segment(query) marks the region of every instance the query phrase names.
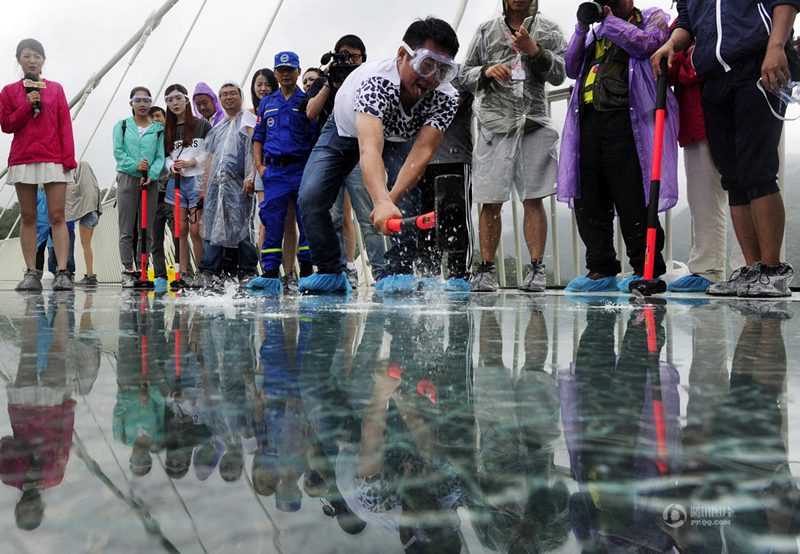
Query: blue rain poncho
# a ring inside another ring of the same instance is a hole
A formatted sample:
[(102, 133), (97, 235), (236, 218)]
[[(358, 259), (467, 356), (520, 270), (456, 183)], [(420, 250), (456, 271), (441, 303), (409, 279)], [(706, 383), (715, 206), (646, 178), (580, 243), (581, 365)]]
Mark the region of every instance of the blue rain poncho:
[(205, 215), (206, 239), (213, 245), (234, 248), (242, 241), (249, 237), (249, 221), (252, 199), (242, 191), (243, 184), (247, 170), (252, 166), (252, 150), (249, 137), (240, 130), (244, 111), (232, 118), (228, 116), (215, 126), (207, 137), (207, 148), (213, 157), (208, 177), (205, 200)]

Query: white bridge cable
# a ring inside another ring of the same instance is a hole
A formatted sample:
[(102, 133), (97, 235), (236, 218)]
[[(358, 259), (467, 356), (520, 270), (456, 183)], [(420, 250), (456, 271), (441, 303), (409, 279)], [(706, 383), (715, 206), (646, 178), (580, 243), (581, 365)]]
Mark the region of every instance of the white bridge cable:
[(207, 3), (207, 0), (203, 0), (203, 1), (188, 30), (180, 46), (167, 71), (161, 84), (155, 93), (154, 100), (159, 98), (173, 69), (189, 38), (193, 31), (195, 26)]
[(123, 73), (110, 97), (106, 106), (99, 118), (83, 150), (78, 158), (78, 162), (80, 162), (88, 149), (97, 132), (102, 124), (111, 106), (114, 101), (119, 90), (132, 66), (145, 44), (157, 22), (153, 20), (153, 15), (148, 20), (146, 27), (133, 52)]
[(454, 30), (457, 31), (463, 18), (465, 12), (468, 4), (468, 0), (461, 0), (459, 5), (457, 8), (455, 16), (454, 16), (451, 24)]
[(240, 82), (242, 86), (244, 86), (259, 54), (277, 16), (283, 4), (283, 0), (279, 0), (277, 5), (263, 33), (255, 51), (243, 76)]

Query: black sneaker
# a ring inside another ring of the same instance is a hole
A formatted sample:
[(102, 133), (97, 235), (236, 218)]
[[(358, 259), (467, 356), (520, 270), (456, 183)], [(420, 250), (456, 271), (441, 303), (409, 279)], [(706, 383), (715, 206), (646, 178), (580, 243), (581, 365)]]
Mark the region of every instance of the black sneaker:
[(43, 272), (36, 269), (27, 269), (22, 280), (18, 284), (15, 288), (16, 291), (40, 291), (43, 289), (41, 279)]
[(756, 280), (760, 272), (760, 262), (756, 262), (751, 265), (742, 267), (733, 272), (728, 280), (710, 285), (706, 290), (706, 294), (716, 296), (737, 296), (739, 288)]
[(494, 292), (498, 290), (499, 286), (496, 275), (494, 263), (490, 262), (481, 262), (471, 278), (471, 292)]
[(739, 286), (737, 290), (737, 296), (750, 298), (755, 297), (765, 297), (770, 298), (791, 296), (791, 291), (789, 286), (794, 276), (794, 272), (791, 265), (785, 262), (774, 265), (770, 265), (760, 264), (760, 271), (751, 282), (745, 283)]
[(75, 282), (75, 286), (84, 287), (93, 287), (98, 285), (97, 276), (92, 274), (91, 276), (84, 274), (84, 278), (79, 281)]
[(121, 275), (121, 284), (122, 288), (135, 288), (137, 281), (137, 273), (134, 271), (123, 271)]
[(56, 271), (52, 289), (55, 291), (67, 291), (74, 290), (74, 285), (72, 277), (69, 272), (65, 269)]
[(284, 294), (298, 294), (298, 277), (296, 273), (292, 272), (292, 273), (284, 275), (281, 279)]

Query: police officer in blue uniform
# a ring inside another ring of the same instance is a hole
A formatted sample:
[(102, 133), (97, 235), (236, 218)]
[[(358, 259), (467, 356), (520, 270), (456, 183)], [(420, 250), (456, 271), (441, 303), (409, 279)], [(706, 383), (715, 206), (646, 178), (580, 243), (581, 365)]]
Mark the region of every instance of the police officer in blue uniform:
[(259, 206), (259, 216), (266, 230), (264, 242), (261, 249), (262, 277), (253, 280), (248, 284), (248, 288), (260, 288), (276, 294), (282, 290), (279, 272), (282, 256), (282, 245), (284, 225), (289, 201), (294, 203), (299, 231), (298, 260), (300, 264), (300, 278), (309, 275), (313, 272), (310, 252), (301, 221), (298, 200), (298, 193), (305, 165), (316, 135), (317, 122), (308, 119), (299, 107), (306, 94), (296, 85), (301, 72), (298, 55), (293, 52), (286, 51), (276, 54), (274, 70), (280, 86), (279, 90), (263, 98), (258, 109), (258, 121), (253, 134), (254, 161), (261, 176), (264, 187), (264, 199)]

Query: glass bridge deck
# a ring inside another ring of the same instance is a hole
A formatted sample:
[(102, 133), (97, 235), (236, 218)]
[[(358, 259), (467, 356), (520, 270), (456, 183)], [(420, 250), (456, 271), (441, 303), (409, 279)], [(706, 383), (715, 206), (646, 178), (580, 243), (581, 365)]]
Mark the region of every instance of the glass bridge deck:
[(800, 527), (798, 392), (800, 388), (800, 302), (742, 301), (678, 295), (644, 301), (625, 296), (526, 295), (511, 291), (485, 295), (424, 294), (385, 298), (364, 290), (346, 297), (161, 296), (100, 286), (95, 292), (23, 294), (0, 291), (0, 464), (0, 527), (4, 552), (275, 552), (298, 553), (421, 552), (797, 552)]

